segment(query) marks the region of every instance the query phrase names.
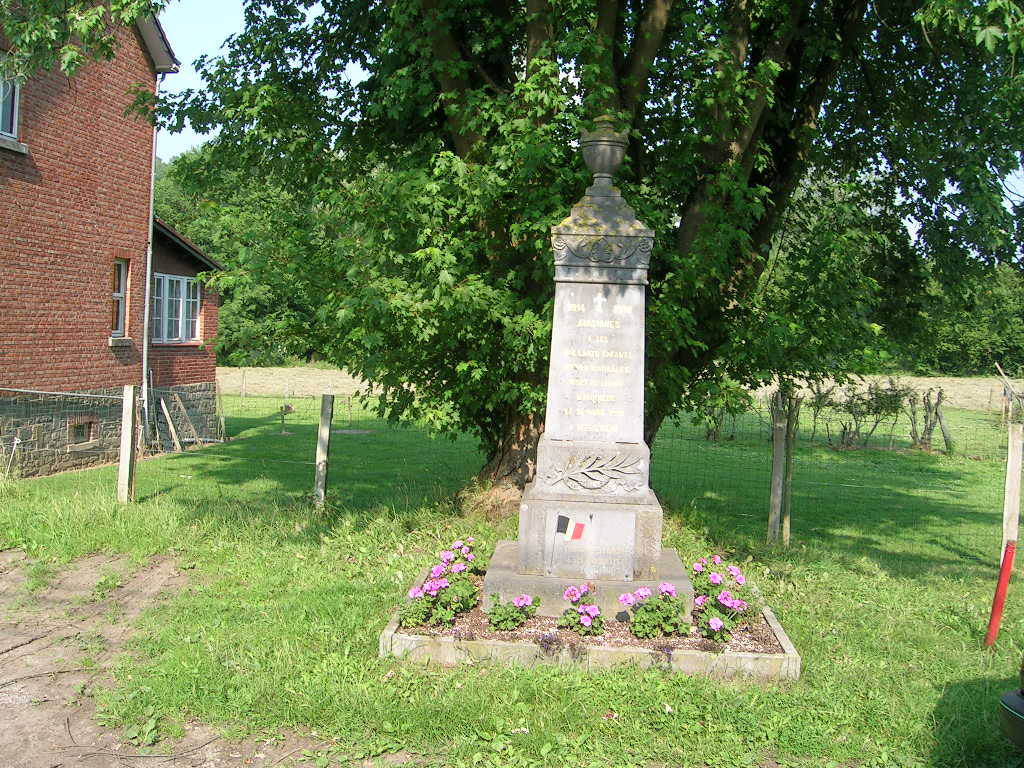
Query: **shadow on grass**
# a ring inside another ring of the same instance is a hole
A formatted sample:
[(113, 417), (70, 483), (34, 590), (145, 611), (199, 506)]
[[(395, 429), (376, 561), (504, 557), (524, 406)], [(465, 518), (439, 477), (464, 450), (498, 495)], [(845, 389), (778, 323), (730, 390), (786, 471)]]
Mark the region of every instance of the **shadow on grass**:
[(1024, 766), (1024, 756), (1014, 748), (1002, 731), (998, 716), (999, 699), (1002, 694), (1019, 686), (1019, 678), (1011, 675), (994, 678), (978, 678), (952, 683), (945, 688), (933, 712), (934, 744), (930, 764), (936, 766), (970, 766), (974, 768), (1019, 768)]
[[(182, 508), (189, 516), (226, 523), (239, 523), (251, 518), (266, 522), (269, 515), (290, 514), (298, 506), (307, 510), (312, 499), (317, 424), (297, 420), (286, 424), (284, 435), (277, 414), (228, 418), (228, 433), (238, 436), (227, 442), (179, 454), (163, 456), (144, 463), (139, 472), (139, 501), (163, 498)], [(411, 527), (416, 525), (419, 511), (450, 498), (467, 483), (483, 462), (472, 440), (464, 438), (454, 441), (430, 436), (424, 428), (396, 426), (371, 418), (345, 420), (332, 431), (326, 509), (315, 521), (316, 531), (325, 532), (341, 518), (360, 527), (381, 516), (390, 516)]]
[[(915, 578), (994, 578), (1001, 531), (1002, 467), (996, 462), (972, 462), (933, 454), (863, 450), (838, 453), (821, 447), (803, 447), (797, 454), (793, 478), (792, 545), (827, 551), (829, 557), (851, 562), (867, 558), (890, 575)], [(705, 529), (712, 538), (732, 547), (739, 541), (752, 552), (764, 552), (770, 488), (770, 446), (712, 443), (677, 436), (658, 444), (652, 464), (652, 483), (671, 515), (681, 517), (686, 524)]]

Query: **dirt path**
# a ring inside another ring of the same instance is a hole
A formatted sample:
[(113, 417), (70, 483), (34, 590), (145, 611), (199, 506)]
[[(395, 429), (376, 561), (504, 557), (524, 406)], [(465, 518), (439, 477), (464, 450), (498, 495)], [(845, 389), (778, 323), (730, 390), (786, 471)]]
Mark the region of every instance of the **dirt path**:
[(303, 750), (319, 746), (311, 739), (293, 737), (271, 743), (252, 739), (240, 742), (225, 742), (210, 728), (198, 722), (187, 723), (185, 737), (173, 744), (163, 741), (146, 750), (125, 742), (122, 729), (102, 727), (97, 721), (92, 692), (97, 686), (110, 685), (109, 667), (132, 633), (132, 625), (145, 608), (183, 588), (187, 579), (170, 558), (157, 558), (141, 569), (133, 571), (127, 558), (95, 555), (71, 564), (46, 588), (30, 593), (27, 588), (27, 560), (21, 552), (0, 550), (0, 767), (5, 768), (117, 768), (158, 765), (162, 768), (242, 768), (292, 765)]

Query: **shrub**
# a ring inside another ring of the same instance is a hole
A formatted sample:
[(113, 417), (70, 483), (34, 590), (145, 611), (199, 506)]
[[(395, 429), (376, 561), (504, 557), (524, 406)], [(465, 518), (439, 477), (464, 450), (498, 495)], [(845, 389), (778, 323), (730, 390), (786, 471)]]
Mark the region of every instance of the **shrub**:
[(440, 562), (431, 568), (429, 578), (420, 585), (412, 587), (408, 594), (409, 601), (399, 609), (399, 619), (402, 627), (429, 625), (452, 624), (458, 614), (469, 610), (475, 606), (478, 598), (478, 588), (471, 575), (479, 572), (483, 565), (473, 552), (473, 537), (453, 542), (449, 549), (442, 551), (439, 556)]
[(562, 597), (572, 605), (563, 612), (557, 626), (567, 628), (584, 636), (595, 636), (603, 633), (603, 619), (600, 614), (600, 609), (597, 605), (583, 603), (584, 596), (590, 592), (589, 586), (585, 584), (577, 586), (570, 586), (566, 588)]
[(512, 631), (519, 628), (535, 615), (540, 603), (540, 597), (521, 594), (507, 603), (501, 603), (499, 595), (492, 595), (493, 603), (489, 616), (489, 624), (492, 629), (503, 631)]
[(689, 633), (691, 626), (689, 619), (685, 614), (685, 604), (677, 595), (676, 587), (672, 583), (663, 582), (658, 589), (658, 595), (654, 596), (650, 588), (642, 587), (633, 592), (620, 595), (618, 601), (632, 614), (630, 620), (630, 630), (635, 637), (642, 639)]
[(717, 554), (707, 558), (701, 558), (693, 564), (694, 608), (696, 623), (703, 636), (721, 642), (727, 641), (731, 636), (731, 630), (738, 624), (746, 620), (753, 614), (751, 590), (740, 568), (736, 565), (727, 563)]

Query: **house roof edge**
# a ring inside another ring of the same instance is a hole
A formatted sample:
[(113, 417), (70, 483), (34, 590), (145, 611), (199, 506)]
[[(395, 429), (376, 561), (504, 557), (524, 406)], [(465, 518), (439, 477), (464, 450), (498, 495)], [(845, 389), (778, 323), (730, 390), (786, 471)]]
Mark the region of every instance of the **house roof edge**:
[(223, 265), (205, 254), (199, 247), (186, 237), (177, 231), (158, 217), (154, 216), (153, 219), (155, 230), (159, 232), (177, 245), (185, 250), (195, 259), (212, 269), (224, 271)]
[(175, 73), (179, 71), (180, 62), (176, 57), (171, 47), (164, 30), (158, 19), (154, 16), (143, 16), (137, 20), (136, 25), (143, 42), (153, 62), (156, 73), (160, 74)]

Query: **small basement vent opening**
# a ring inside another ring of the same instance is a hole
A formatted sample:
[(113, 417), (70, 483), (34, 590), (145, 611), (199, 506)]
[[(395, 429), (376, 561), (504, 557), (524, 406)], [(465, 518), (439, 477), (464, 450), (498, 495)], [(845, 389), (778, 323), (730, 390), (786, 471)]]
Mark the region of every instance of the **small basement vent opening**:
[(93, 419), (84, 419), (78, 418), (69, 422), (68, 431), (68, 444), (73, 445), (87, 443), (95, 440), (98, 432), (98, 422)]

